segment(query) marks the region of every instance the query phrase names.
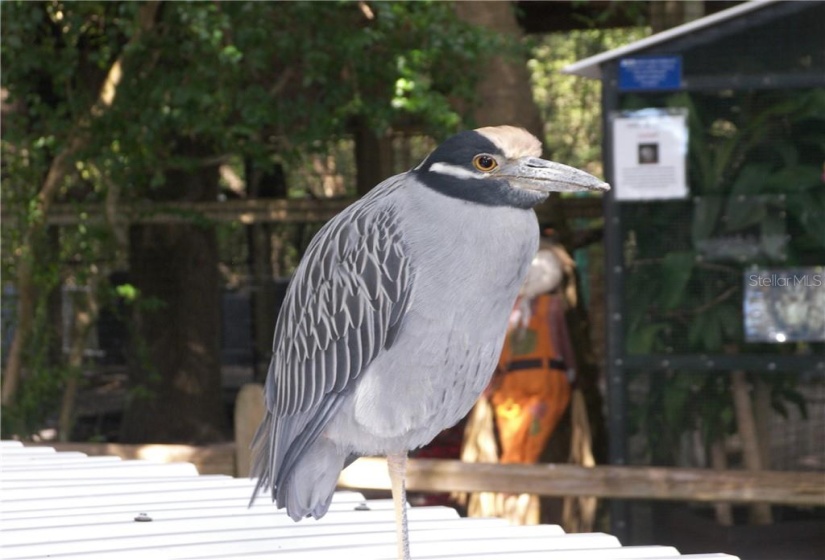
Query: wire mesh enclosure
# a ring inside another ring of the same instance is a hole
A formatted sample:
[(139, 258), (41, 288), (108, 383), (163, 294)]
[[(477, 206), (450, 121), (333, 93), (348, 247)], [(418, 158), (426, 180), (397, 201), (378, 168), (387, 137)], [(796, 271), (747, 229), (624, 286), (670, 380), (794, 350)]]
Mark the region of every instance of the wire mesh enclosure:
[[(606, 199), (607, 377), (611, 461), (616, 464), (646, 464), (728, 468), (825, 469), (823, 449), (814, 442), (825, 441), (825, 426), (812, 408), (820, 404), (825, 378), (825, 153), (825, 45), (821, 31), (825, 18), (825, 3), (768, 2), (746, 4), (577, 63), (567, 71), (602, 79), (605, 132), (605, 170), (614, 189)], [(619, 503), (614, 510), (614, 531), (628, 531), (628, 509)], [(683, 115), (683, 123), (674, 130), (674, 115)]]

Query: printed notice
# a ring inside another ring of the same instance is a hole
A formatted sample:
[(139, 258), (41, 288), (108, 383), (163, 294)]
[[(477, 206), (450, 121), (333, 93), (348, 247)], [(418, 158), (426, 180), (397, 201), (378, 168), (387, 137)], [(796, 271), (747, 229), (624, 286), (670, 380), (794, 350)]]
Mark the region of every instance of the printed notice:
[(612, 119), (614, 172), (613, 179), (616, 200), (682, 199), (687, 197), (686, 167), (688, 143), (687, 109), (646, 109), (629, 113), (616, 113)]

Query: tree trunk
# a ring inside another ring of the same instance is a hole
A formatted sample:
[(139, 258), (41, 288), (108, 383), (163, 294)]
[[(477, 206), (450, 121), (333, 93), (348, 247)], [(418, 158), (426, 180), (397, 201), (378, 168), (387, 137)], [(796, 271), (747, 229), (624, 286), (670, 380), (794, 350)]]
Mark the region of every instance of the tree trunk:
[(771, 444), (770, 419), (772, 414), (771, 399), (771, 390), (769, 384), (762, 379), (757, 377), (754, 381), (754, 389), (753, 402), (757, 439), (762, 468), (767, 470), (771, 470)]
[[(540, 139), (544, 136), (542, 118), (533, 98), (529, 71), (525, 60), (519, 60), (502, 56), (497, 56), (487, 63), (484, 75), (477, 87), (478, 102), (473, 112), (473, 116), (477, 126), (513, 125), (523, 127)], [(513, 2), (466, 1), (455, 3), (456, 15), (466, 22), (486, 28), (516, 39), (523, 35), (515, 17)]]
[[(473, 113), (477, 127), (506, 124), (523, 127), (540, 139), (544, 140), (544, 126), (539, 109), (534, 100), (527, 61), (503, 56), (495, 57), (488, 63), (486, 72), (477, 89), (477, 104)], [(595, 456), (599, 459), (605, 455), (606, 444), (602, 412), (602, 398), (598, 386), (599, 369), (592, 350), (586, 313), (580, 297), (573, 295), (567, 317), (578, 366), (578, 384), (583, 393), (592, 432)], [(454, 3), (458, 17), (469, 23), (485, 27), (518, 40), (522, 35), (515, 16), (513, 3), (508, 2), (467, 1)], [(568, 461), (570, 424), (567, 415), (552, 437), (542, 457), (541, 461), (562, 462)], [(563, 245), (570, 246), (567, 223), (558, 196), (551, 196), (547, 203), (549, 207), (548, 213)], [(558, 499), (542, 499), (542, 510), (562, 514), (562, 502)], [(548, 517), (544, 512), (541, 518), (545, 521)], [(572, 289), (573, 294), (581, 293), (576, 289)]]
[(355, 139), (356, 181), (357, 192), (359, 196), (363, 196), (375, 186), (393, 174), (392, 145), (391, 137), (384, 135), (380, 135), (370, 128), (364, 119), (358, 118), (355, 124)]
[[(130, 365), (130, 391), (121, 428), (122, 442), (201, 443), (221, 440), (226, 438), (227, 416), (222, 397), (220, 358), (220, 331), (221, 305), (216, 232), (212, 226), (172, 223), (135, 225), (130, 230), (130, 268), (133, 282), (141, 295), (133, 331), (133, 354)], [(158, 193), (158, 198), (203, 201), (216, 200), (218, 185), (218, 168), (209, 165), (191, 173), (176, 171), (167, 173), (166, 186)], [(146, 305), (159, 300), (160, 305)]]
[(704, 2), (678, 0), (664, 0), (664, 1), (649, 2), (649, 13), (651, 25), (653, 32), (657, 33), (703, 17), (705, 11)]
[[(760, 451), (756, 422), (753, 409), (753, 405), (745, 372), (739, 370), (731, 372), (731, 388), (738, 431), (742, 441), (744, 466), (748, 470), (756, 471), (763, 470), (762, 455)], [(750, 505), (750, 523), (758, 525), (772, 524), (772, 514), (770, 504), (764, 503), (759, 503)]]

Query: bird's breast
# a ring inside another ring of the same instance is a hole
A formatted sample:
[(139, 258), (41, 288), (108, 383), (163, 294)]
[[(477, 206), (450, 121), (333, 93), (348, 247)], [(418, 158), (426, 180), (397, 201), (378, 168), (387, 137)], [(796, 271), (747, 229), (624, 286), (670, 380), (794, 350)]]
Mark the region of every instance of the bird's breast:
[(519, 209), (469, 206), (465, 202), (448, 199), (443, 205), (407, 208), (397, 213), (405, 219), (402, 224), (413, 275), (412, 292), (400, 330), (392, 347), (379, 354), (357, 383), (350, 403), (340, 418), (342, 437), (355, 438), (351, 445), (358, 453), (379, 453), (414, 448), (427, 443), (440, 431), (453, 425), (467, 413), (487, 384), (498, 359), (510, 311), (538, 243), (538, 230), (534, 212)]

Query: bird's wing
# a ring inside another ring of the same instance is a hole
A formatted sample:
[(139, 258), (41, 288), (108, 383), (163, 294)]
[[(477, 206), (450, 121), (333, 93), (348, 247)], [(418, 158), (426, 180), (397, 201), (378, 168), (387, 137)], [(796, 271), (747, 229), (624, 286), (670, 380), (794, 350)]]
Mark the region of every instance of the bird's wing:
[(334, 413), (347, 390), (381, 350), (390, 347), (400, 327), (411, 291), (412, 271), (393, 207), (378, 197), (368, 196), (329, 222), (314, 238), (292, 280), (276, 324), (272, 359), (266, 385), (268, 417), (256, 437), (257, 461), (256, 471), (261, 478), (275, 483), (289, 471), (304, 449), (316, 439)]
[(267, 394), (269, 408), (279, 417), (314, 409), (325, 395), (340, 392), (350, 385), (384, 347), (390, 344), (397, 330), (410, 289), (410, 266), (392, 208), (374, 209), (368, 206), (358, 208), (335, 220), (315, 238), (294, 277), (278, 318), (274, 338), (272, 363)]

